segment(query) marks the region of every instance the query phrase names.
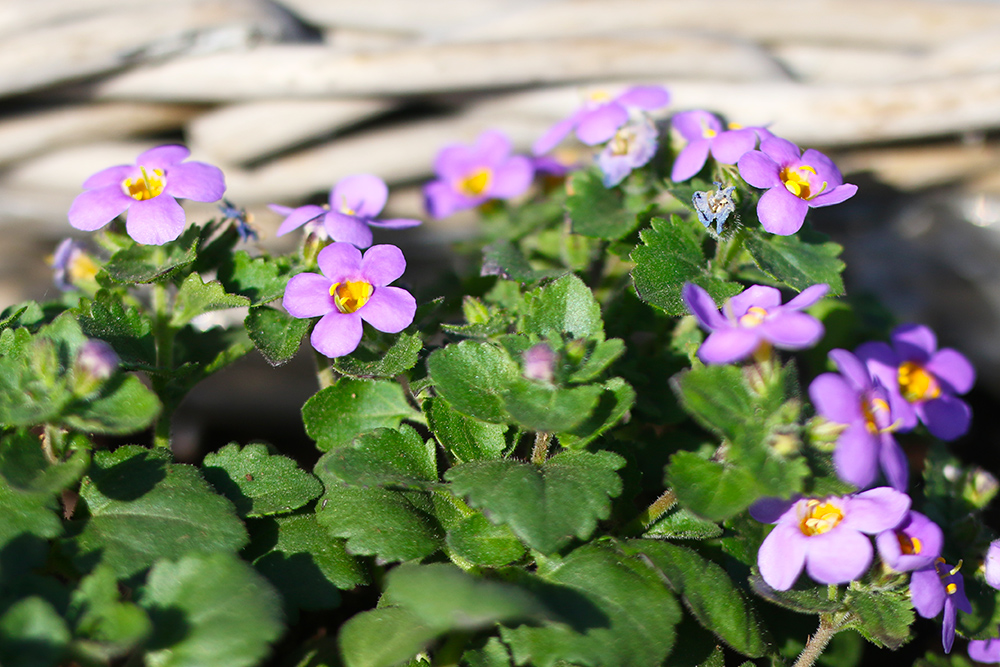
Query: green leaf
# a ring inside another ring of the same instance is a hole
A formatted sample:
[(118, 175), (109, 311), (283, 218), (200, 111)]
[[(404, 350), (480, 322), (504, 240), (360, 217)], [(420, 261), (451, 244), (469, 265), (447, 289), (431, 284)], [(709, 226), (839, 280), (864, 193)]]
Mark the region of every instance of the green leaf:
[(706, 289), (713, 298), (718, 302), (740, 293), (744, 288), (737, 283), (725, 281), (712, 275), (702, 252), (699, 239), (692, 234), (693, 227), (675, 215), (669, 221), (658, 218), (653, 219), (651, 228), (639, 233), (643, 243), (634, 250), (631, 256), (636, 265), (632, 272), (633, 281), (637, 292), (642, 300), (663, 310), (668, 314), (677, 316), (687, 314), (687, 309), (681, 297), (681, 291), (685, 282), (692, 282)]
[(505, 239), (500, 239), (489, 244), (483, 248), (483, 259), (481, 275), (486, 276), (496, 275), (506, 280), (511, 280), (525, 283), (563, 274), (566, 270), (535, 270), (529, 263), (518, 246)]
[(576, 274), (570, 274), (537, 289), (525, 295), (526, 310), (523, 320), (523, 333), (535, 333), (544, 337), (548, 332), (566, 333), (572, 338), (586, 338), (593, 337), (603, 341), (604, 335), (600, 307), (591, 291)]
[(75, 624), (75, 635), (82, 638), (75, 642), (76, 650), (98, 660), (109, 661), (127, 654), (145, 640), (152, 633), (152, 625), (145, 611), (134, 603), (121, 601), (117, 581), (112, 570), (105, 566), (98, 566), (92, 573), (83, 579), (72, 595), (69, 610), (69, 616)]
[(183, 267), (192, 263), (196, 257), (196, 246), (200, 231), (196, 226), (191, 226), (175, 241), (159, 246), (134, 244), (116, 252), (102, 269), (115, 282), (127, 284), (159, 282), (167, 278)]
[(130, 375), (118, 375), (107, 382), (101, 389), (100, 395), (94, 399), (72, 405), (60, 421), (70, 428), (89, 433), (96, 433), (114, 435), (125, 435), (141, 431), (151, 425), (161, 411), (162, 407), (155, 393), (148, 389), (137, 377)]
[(456, 410), (442, 397), (434, 397), (424, 402), (423, 407), (429, 426), (440, 444), (459, 462), (501, 459), (507, 447), (505, 435), (508, 426), (485, 422), (464, 415)]
[(74, 451), (68, 460), (50, 464), (40, 446), (38, 437), (27, 431), (18, 431), (3, 437), (0, 441), (0, 474), (14, 491), (54, 495), (59, 493), (79, 480), (87, 469), (90, 462), (89, 452), (84, 449)]
[(597, 385), (585, 385), (568, 388), (548, 386), (522, 377), (512, 382), (504, 396), (504, 404), (508, 412), (515, 421), (528, 430), (543, 432), (562, 432), (571, 431), (590, 416), (603, 392), (603, 388)]
[(302, 414), (307, 434), (315, 440), (319, 449), (323, 451), (348, 443), (356, 436), (379, 427), (397, 428), (403, 420), (419, 421), (423, 418), (406, 400), (402, 387), (394, 382), (378, 380), (373, 381), (343, 378), (313, 396), (303, 405)]
[(589, 352), (581, 365), (570, 374), (566, 381), (573, 383), (579, 383), (593, 380), (613, 362), (625, 352), (625, 346), (622, 340), (617, 338), (597, 342)]
[(136, 308), (123, 304), (119, 296), (106, 290), (100, 290), (92, 301), (82, 300), (77, 312), (80, 325), (86, 336), (103, 340), (112, 346), (125, 366), (151, 367), (155, 365), (155, 347), (150, 318)]
[(62, 524), (55, 513), (56, 509), (53, 494), (19, 490), (12, 487), (4, 476), (0, 476), (0, 515), (4, 518), (0, 523), (0, 548), (22, 535), (28, 534), (47, 539), (57, 537), (62, 531)]
[(588, 666), (644, 667), (663, 664), (674, 644), (674, 627), (682, 617), (676, 600), (652, 571), (638, 560), (610, 550), (588, 545), (576, 550), (543, 575), (545, 582), (559, 586), (539, 589), (539, 596), (553, 611), (567, 620), (568, 624), (553, 624), (536, 627), (501, 628), (501, 636), (511, 648), (516, 664), (538, 667), (552, 667), (562, 662)]
[(339, 638), (341, 653), (345, 667), (390, 667), (403, 664), (423, 649), (438, 635), (437, 631), (422, 624), (411, 611), (398, 607), (383, 607), (354, 615), (342, 626)]
[(843, 248), (836, 243), (807, 237), (803, 239), (801, 235), (781, 236), (779, 235), (748, 235), (744, 245), (756, 264), (765, 273), (799, 291), (817, 283), (827, 283), (830, 287), (830, 296), (844, 295), (844, 287), (841, 275), (845, 267), (844, 263), (838, 258)]
[[(263, 529), (274, 542), (271, 549), (253, 561), (254, 567), (272, 583), (292, 606), (302, 609), (314, 610), (335, 608), (340, 602), (339, 589), (349, 590), (368, 582), (367, 574), (359, 561), (346, 552), (344, 540), (330, 538), (318, 523), (315, 513), (268, 519)], [(254, 541), (258, 539), (255, 531)]]
[(270, 653), (269, 645), (283, 633), (280, 597), (271, 585), (249, 565), (233, 554), (190, 555), (175, 562), (159, 561), (151, 570), (141, 594), (140, 603), (148, 612), (154, 626), (154, 634), (146, 648), (145, 664), (151, 667), (248, 667), (259, 663)]
[(857, 620), (848, 625), (855, 628), (876, 645), (886, 647), (892, 650), (899, 648), (911, 639), (910, 626), (914, 623), (915, 617), (908, 593), (905, 589), (894, 591), (879, 591), (871, 592), (851, 590), (846, 603), (854, 613)]
[(205, 284), (199, 274), (193, 272), (183, 281), (175, 299), (170, 325), (178, 328), (186, 324), (199, 315), (213, 311), (246, 306), (250, 305), (250, 300), (245, 297), (226, 293), (222, 285), (217, 280)]
[(436, 390), (459, 412), (488, 422), (504, 423), (508, 416), (504, 404), (503, 395), (512, 381), (519, 377), (519, 369), (507, 353), (493, 344), (468, 340), (433, 351), (428, 360), (428, 368)]
[(507, 648), (498, 637), (490, 637), (480, 646), (475, 646), (465, 651), (462, 656), (462, 664), (472, 667), (512, 667), (511, 657)]
[(668, 485), (676, 491), (679, 501), (698, 516), (713, 521), (720, 521), (743, 511), (758, 498), (757, 482), (752, 474), (744, 469), (726, 466), (718, 462), (706, 460), (691, 452), (683, 451), (673, 455), (667, 471)]
[(755, 570), (750, 579), (750, 584), (755, 593), (767, 600), (776, 604), (799, 612), (811, 614), (826, 613), (836, 611), (842, 607), (842, 600), (829, 600), (827, 586), (813, 585), (807, 588), (798, 590), (777, 591), (771, 588)]
[(291, 512), (323, 494), (323, 487), (317, 478), (299, 467), (292, 459), (283, 456), (270, 454), (266, 445), (258, 443), (247, 445), (241, 449), (239, 445), (233, 443), (205, 456), (202, 472), (206, 480), (233, 503), (240, 517), (258, 517)]
[(635, 402), (636, 393), (629, 384), (620, 378), (612, 378), (600, 388), (604, 391), (598, 396), (598, 401), (589, 417), (569, 431), (558, 433), (559, 442), (565, 447), (572, 449), (581, 449), (606, 432), (624, 418)]
[(228, 293), (241, 295), (249, 299), (251, 306), (256, 306), (274, 301), (282, 296), (290, 276), (287, 267), (282, 266), (279, 261), (268, 257), (252, 257), (243, 249), (227, 256), (220, 265), (218, 271), (218, 278)]
[(466, 518), (447, 533), (447, 547), (458, 556), (478, 566), (496, 568), (510, 563), (521, 558), (525, 552), (525, 548), (508, 527), (491, 523), (484, 515), (477, 513)]
[(551, 458), (542, 466), (512, 461), (480, 461), (463, 464), (451, 468), (444, 476), (452, 483), (456, 494), (467, 497), (470, 505), (483, 510), (492, 520), (509, 526), (516, 535), (531, 547), (547, 554), (556, 552), (574, 538), (587, 539), (596, 527), (597, 521), (609, 517), (610, 499), (622, 493), (622, 483), (616, 471), (626, 463), (622, 458), (609, 452), (565, 451)]
[(762, 657), (767, 651), (768, 641), (757, 614), (721, 566), (703, 558), (694, 550), (662, 541), (636, 540), (625, 543), (624, 550), (631, 555), (641, 555), (664, 579), (672, 590), (683, 600), (685, 605), (702, 625), (737, 651), (752, 658)]
[(682, 539), (709, 539), (723, 535), (723, 528), (716, 523), (702, 519), (683, 507), (679, 507), (661, 517), (644, 533), (644, 537)]
[(341, 374), (357, 378), (392, 378), (412, 368), (417, 364), (423, 344), (422, 339), (419, 335), (403, 333), (397, 337), (392, 346), (380, 356), (368, 353), (360, 348), (350, 355), (333, 359), (331, 364), (335, 370)]
[(87, 570), (97, 559), (110, 566), (118, 578), (126, 578), (148, 567), (160, 559), (178, 558), (190, 553), (235, 552), (247, 542), (247, 534), (229, 501), (212, 492), (195, 467), (169, 463), (169, 454), (134, 446), (125, 446), (110, 452), (96, 452), (90, 476), (83, 481), (79, 495), (87, 504), (90, 516), (79, 535), (69, 540), (79, 567)]
[(401, 425), (399, 430), (380, 428), (360, 436), (350, 444), (332, 450), (323, 457), (323, 464), (344, 482), (352, 485), (424, 488), (437, 483), (438, 479), (434, 441), (430, 440), (425, 443), (421, 437), (412, 427)]
[(64, 657), (70, 634), (66, 624), (50, 603), (39, 597), (27, 597), (12, 604), (0, 618), (0, 662), (6, 667), (56, 667)]
[(638, 224), (637, 215), (626, 208), (623, 194), (619, 190), (605, 187), (600, 171), (596, 169), (575, 172), (571, 175), (567, 186), (569, 193), (566, 200), (567, 213), (572, 221), (573, 232), (585, 236), (604, 239), (619, 239), (631, 232)]
[(251, 307), (244, 321), (247, 332), (255, 347), (272, 366), (278, 366), (287, 362), (298, 352), (302, 339), (308, 332), (312, 323), (310, 319), (298, 319), (284, 312), (268, 307)]

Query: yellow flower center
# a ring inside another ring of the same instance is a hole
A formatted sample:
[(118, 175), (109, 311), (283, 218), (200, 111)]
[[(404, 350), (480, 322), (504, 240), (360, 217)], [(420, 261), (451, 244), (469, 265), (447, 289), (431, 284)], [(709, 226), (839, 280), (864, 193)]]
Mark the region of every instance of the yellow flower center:
[(717, 136), (717, 131), (713, 129), (706, 126), (707, 127), (703, 127), (702, 134), (704, 138), (708, 139), (713, 138)]
[(763, 322), (768, 315), (768, 312), (763, 308), (756, 306), (751, 306), (744, 315), (739, 318), (739, 324), (743, 327), (750, 328), (758, 326)]
[(122, 183), (122, 188), (124, 193), (139, 201), (148, 200), (160, 195), (163, 191), (165, 187), (166, 181), (163, 170), (157, 168), (148, 173), (145, 167), (140, 166), (141, 175), (138, 179), (128, 178), (124, 179)]
[(342, 283), (334, 283), (330, 288), (330, 294), (334, 299), (337, 309), (342, 313), (353, 313), (360, 309), (370, 298), (374, 289), (372, 285), (364, 281), (347, 281)]
[(611, 95), (607, 91), (603, 90), (596, 90), (589, 93), (587, 97), (588, 101), (595, 103), (603, 103), (607, 102), (611, 100)]
[(786, 167), (780, 172), (780, 177), (786, 188), (790, 193), (804, 200), (812, 199), (822, 193), (827, 188), (827, 182), (824, 181), (818, 191), (812, 193), (812, 186), (809, 180), (809, 174), (816, 175), (817, 173), (815, 169), (808, 165), (802, 165), (796, 168)]
[(929, 400), (939, 397), (941, 390), (936, 378), (917, 363), (908, 360), (899, 366), (898, 373), (898, 380), (901, 394), (910, 403)]
[(888, 404), (885, 400), (879, 398), (875, 398), (870, 400), (862, 400), (861, 406), (867, 430), (874, 435), (884, 431), (889, 431), (893, 429), (895, 424), (889, 426), (883, 429), (878, 426), (879, 416), (884, 414), (888, 415), (890, 408)]
[(900, 549), (902, 554), (909, 555), (919, 555), (922, 551), (922, 542), (916, 537), (911, 537), (900, 531), (896, 533), (896, 534)]
[(477, 197), (482, 195), (487, 189), (492, 178), (492, 171), (487, 168), (480, 168), (475, 170), (467, 176), (459, 180), (457, 188), (459, 192), (468, 197)]
[(821, 535), (830, 531), (844, 518), (842, 510), (838, 507), (828, 502), (824, 502), (814, 499), (809, 499), (806, 504), (806, 514), (800, 521), (800, 531), (807, 536)]
[(70, 282), (75, 283), (82, 281), (90, 281), (95, 278), (99, 270), (98, 265), (92, 260), (90, 256), (83, 252), (76, 253), (67, 266), (67, 272), (70, 278)]
[(620, 156), (628, 154), (631, 142), (635, 139), (635, 133), (624, 127), (615, 134), (610, 143), (610, 149), (613, 155)]
[(731, 123), (728, 123), (728, 129), (731, 130), (735, 130), (742, 129), (744, 125), (737, 123), (733, 122), (729, 122)]

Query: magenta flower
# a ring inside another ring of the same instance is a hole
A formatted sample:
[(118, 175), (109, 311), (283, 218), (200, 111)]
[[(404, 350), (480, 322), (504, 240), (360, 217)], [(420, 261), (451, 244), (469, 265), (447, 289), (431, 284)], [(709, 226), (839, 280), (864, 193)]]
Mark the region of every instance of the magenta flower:
[(388, 333), (398, 333), (411, 324), (415, 315), (416, 301), (406, 290), (388, 285), (403, 274), (406, 264), (402, 252), (394, 245), (375, 245), (363, 253), (350, 243), (334, 242), (320, 251), (317, 261), (322, 274), (301, 273), (288, 280), (282, 305), (293, 316), (299, 318), (322, 317), (312, 331), (311, 343), (316, 350), (328, 357), (339, 357), (352, 353), (360, 342), (363, 332), (362, 319), (376, 329)]
[(105, 169), (89, 177), (83, 184), (85, 191), (76, 197), (69, 210), (68, 218), (72, 227), (86, 231), (96, 231), (127, 210), (126, 229), (129, 236), (139, 243), (150, 245), (161, 245), (177, 238), (185, 227), (185, 213), (176, 198), (183, 198), (201, 202), (219, 201), (225, 190), (224, 176), (217, 167), (195, 161), (183, 162), (191, 154), (185, 146), (165, 145), (146, 151), (138, 156), (135, 165), (120, 165)]
[(975, 370), (965, 356), (951, 348), (938, 349), (934, 331), (922, 325), (906, 324), (895, 329), (891, 335), (891, 345), (881, 342), (869, 342), (858, 347), (856, 353), (889, 390), (892, 410), (902, 430), (909, 430), (915, 427), (919, 418), (933, 435), (943, 440), (954, 440), (967, 432), (971, 418), (971, 411), (968, 405), (955, 395), (969, 392), (975, 381)]
[(833, 459), (836, 470), (840, 478), (860, 488), (873, 484), (880, 466), (893, 489), (905, 492), (908, 482), (908, 465), (905, 455), (890, 433), (898, 426), (890, 407), (889, 394), (858, 358), (846, 350), (834, 349), (828, 354), (841, 373), (825, 373), (814, 379), (809, 388), (809, 395), (820, 416), (845, 427), (838, 437)]
[(321, 218), (330, 237), (337, 241), (350, 243), (360, 248), (366, 248), (371, 245), (373, 238), (370, 227), (398, 229), (420, 225), (421, 221), (414, 219), (375, 220), (386, 204), (389, 189), (383, 180), (371, 174), (358, 174), (344, 177), (331, 189), (328, 206), (309, 205), (293, 208), (272, 204), (269, 208), (287, 217), (276, 231), (276, 236), (281, 236), (313, 220)]
[(427, 211), (435, 218), (444, 218), (458, 211), (476, 207), (491, 199), (508, 199), (521, 195), (530, 187), (534, 174), (534, 168), (531, 160), (523, 156), (511, 156), (512, 146), (509, 138), (501, 131), (489, 130), (480, 135), (473, 145), (453, 144), (441, 149), (435, 161), (435, 171), (438, 179), (425, 184), (424, 193)]
[(942, 628), (942, 642), (945, 653), (949, 653), (953, 644), (955, 633), (957, 610), (972, 614), (971, 606), (964, 590), (964, 579), (959, 573), (960, 566), (952, 568), (941, 558), (937, 558), (931, 566), (912, 572), (909, 588), (913, 607), (920, 616), (926, 618), (934, 618), (943, 611)]
[(810, 148), (803, 153), (793, 143), (772, 135), (762, 139), (759, 150), (752, 150), (742, 155), (737, 162), (740, 174), (747, 183), (757, 188), (767, 189), (758, 202), (757, 211), (761, 224), (766, 231), (780, 235), (792, 235), (801, 228), (808, 209), (841, 203), (857, 192), (857, 185), (843, 183), (841, 173), (828, 157)]
[(669, 94), (664, 88), (656, 86), (640, 86), (631, 88), (615, 98), (602, 91), (591, 94), (583, 107), (545, 132), (534, 144), (532, 150), (535, 155), (546, 153), (554, 147), (574, 129), (579, 140), (587, 145), (594, 145), (606, 142), (613, 137), (616, 131), (629, 120), (629, 109), (652, 110), (665, 106), (670, 100)]
[(686, 283), (682, 290), (682, 297), (689, 310), (704, 329), (711, 332), (698, 350), (698, 356), (705, 364), (727, 364), (748, 357), (765, 344), (788, 350), (804, 349), (813, 345), (823, 337), (824, 326), (815, 318), (800, 311), (818, 302), (829, 290), (826, 284), (812, 285), (786, 304), (781, 305), (781, 294), (776, 288), (758, 285), (752, 286), (727, 301), (720, 312), (706, 290), (692, 283)]
[(1000, 663), (1000, 639), (995, 638), (986, 640), (973, 640), (968, 643), (968, 654), (970, 658), (979, 663), (990, 664)]
[(804, 568), (813, 580), (826, 584), (841, 584), (860, 578), (872, 563), (873, 549), (870, 541), (862, 533), (873, 534), (894, 528), (908, 513), (911, 502), (907, 495), (887, 487), (879, 487), (852, 496), (785, 500), (770, 497), (757, 502), (750, 507), (750, 514), (759, 522), (777, 524), (764, 540), (758, 553), (758, 567), (765, 582), (775, 590), (789, 590)]
[(696, 110), (679, 113), (673, 117), (671, 124), (688, 143), (676, 156), (671, 175), (671, 180), (678, 183), (687, 180), (702, 170), (710, 151), (716, 162), (724, 164), (735, 164), (743, 154), (754, 149), (757, 141), (757, 130), (730, 124), (729, 129), (724, 129), (720, 120), (714, 115), (706, 111)]
[(943, 544), (943, 534), (940, 527), (923, 514), (911, 510), (903, 521), (896, 527), (879, 533), (876, 537), (876, 545), (883, 561), (894, 570), (902, 572), (924, 568), (932, 564), (940, 555)]
[(647, 118), (642, 121), (627, 124), (618, 130), (597, 157), (597, 163), (603, 174), (603, 183), (605, 187), (612, 187), (617, 185), (635, 169), (648, 163), (656, 153), (658, 145), (656, 128)]

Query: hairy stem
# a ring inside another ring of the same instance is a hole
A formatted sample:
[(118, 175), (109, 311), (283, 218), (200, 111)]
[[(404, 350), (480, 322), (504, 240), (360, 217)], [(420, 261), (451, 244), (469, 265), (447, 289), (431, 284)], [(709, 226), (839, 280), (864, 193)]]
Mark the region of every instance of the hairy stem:
[(337, 378), (336, 374), (330, 363), (330, 359), (318, 352), (314, 351), (314, 356), (316, 363), (317, 369), (316, 373), (319, 386), (320, 389), (324, 389), (333, 385)]
[(819, 657), (825, 649), (830, 641), (837, 633), (843, 625), (843, 623), (835, 623), (830, 614), (821, 614), (819, 626), (817, 630), (809, 639), (806, 645), (793, 666), (794, 667), (811, 667)]
[[(172, 369), (173, 359), (173, 345), (176, 332), (170, 323), (170, 310), (168, 302), (167, 286), (157, 283), (153, 287), (152, 295), (154, 314), (154, 335), (156, 350), (156, 367), (167, 376)], [(152, 381), (154, 389), (161, 398), (163, 409), (158, 417), (154, 427), (154, 446), (159, 447), (170, 448), (170, 437), (172, 410), (167, 401), (163, 400), (164, 380), (153, 376)]]
[(675, 492), (671, 489), (667, 489), (652, 503), (629, 523), (624, 530), (626, 535), (636, 535), (642, 533), (654, 523), (676, 503), (677, 499)]
[(552, 434), (548, 432), (537, 432), (535, 438), (531, 459), (532, 463), (539, 465), (544, 464), (547, 458), (548, 453), (548, 449)]

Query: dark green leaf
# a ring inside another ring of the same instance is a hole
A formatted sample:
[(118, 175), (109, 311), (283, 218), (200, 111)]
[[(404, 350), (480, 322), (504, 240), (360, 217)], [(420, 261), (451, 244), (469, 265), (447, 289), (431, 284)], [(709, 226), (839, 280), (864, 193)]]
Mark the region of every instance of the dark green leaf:
[(312, 320), (295, 318), (285, 312), (268, 307), (252, 307), (244, 321), (249, 336), (256, 348), (272, 366), (278, 366), (287, 362), (298, 352), (302, 339), (308, 333)]
[(397, 607), (384, 607), (354, 615), (342, 626), (339, 638), (341, 653), (345, 667), (390, 667), (403, 664), (423, 649), (438, 635), (437, 631), (426, 626), (409, 610)]
[(458, 556), (478, 566), (496, 568), (520, 559), (525, 553), (525, 548), (507, 526), (494, 524), (488, 521), (484, 515), (478, 513), (466, 518), (454, 528), (447, 532), (447, 547)]
[(763, 598), (781, 606), (803, 613), (816, 614), (836, 611), (842, 607), (842, 601), (829, 599), (827, 586), (811, 585), (806, 588), (798, 590), (778, 591), (771, 588), (756, 571), (750, 576), (750, 584), (754, 591)]
[(29, 597), (20, 600), (11, 605), (0, 618), (0, 663), (6, 667), (54, 667), (61, 662), (71, 635), (64, 621), (50, 603), (39, 597)]
[(315, 440), (319, 449), (325, 451), (347, 443), (360, 434), (380, 427), (397, 428), (403, 420), (419, 421), (423, 418), (407, 401), (401, 386), (394, 382), (377, 380), (373, 381), (343, 378), (313, 396), (303, 405), (302, 414), (307, 434)]
[(876, 645), (883, 646), (895, 650), (911, 639), (910, 628), (915, 619), (913, 609), (907, 591), (884, 591), (870, 592), (853, 590), (849, 592), (848, 605), (858, 619), (850, 624)]
[(103, 661), (109, 661), (127, 654), (141, 643), (151, 634), (152, 628), (149, 618), (143, 609), (134, 603), (121, 600), (117, 581), (112, 570), (105, 566), (98, 566), (93, 572), (82, 580), (72, 596), (68, 615), (75, 623), (75, 635), (82, 638), (76, 642), (76, 650)]
[(155, 366), (155, 347), (149, 318), (136, 308), (124, 305), (119, 296), (106, 290), (100, 290), (92, 301), (83, 300), (78, 310), (81, 328), (88, 337), (103, 340), (112, 346), (124, 365), (150, 367)]
[(168, 277), (181, 268), (192, 263), (196, 257), (195, 247), (197, 243), (200, 230), (192, 225), (177, 240), (160, 246), (135, 244), (116, 252), (102, 270), (115, 282), (128, 284), (157, 282)]
[(706, 289), (717, 303), (744, 290), (741, 285), (714, 277), (710, 272), (697, 238), (692, 233), (691, 224), (683, 222), (679, 217), (673, 215), (669, 221), (659, 218), (653, 219), (651, 228), (640, 233), (643, 243), (633, 251), (632, 258), (636, 265), (632, 272), (633, 281), (637, 292), (644, 301), (662, 309), (668, 314), (677, 316), (687, 314), (687, 309), (681, 297), (681, 291), (685, 282), (692, 282)]
[(396, 339), (392, 346), (381, 355), (375, 355), (359, 348), (351, 355), (333, 359), (331, 363), (334, 369), (341, 374), (357, 378), (392, 378), (414, 367), (417, 363), (423, 345), (422, 338), (416, 334), (401, 333)]
[(622, 493), (622, 482), (615, 471), (624, 465), (624, 460), (609, 452), (565, 451), (551, 458), (542, 466), (512, 461), (477, 461), (453, 467), (444, 476), (453, 483), (455, 493), (467, 497), (470, 505), (482, 509), (493, 521), (508, 525), (526, 544), (546, 554), (559, 550), (574, 538), (587, 539), (596, 527), (597, 521), (609, 517), (610, 499)]
[(60, 421), (71, 428), (85, 432), (118, 435), (125, 435), (138, 432), (150, 426), (162, 409), (155, 393), (148, 389), (137, 377), (130, 375), (118, 375), (105, 384), (97, 398), (84, 402), (73, 404)]
[(269, 654), (269, 645), (282, 634), (280, 597), (271, 585), (249, 565), (233, 554), (190, 555), (176, 562), (160, 561), (151, 569), (139, 602), (148, 612), (154, 626), (154, 634), (146, 647), (146, 663), (158, 667), (246, 667), (259, 664)]
[(601, 373), (614, 361), (625, 352), (625, 346), (622, 340), (616, 338), (597, 342), (589, 352), (583, 363), (568, 376), (567, 381), (574, 383), (586, 382), (594, 379)]
[(709, 539), (722, 535), (723, 529), (718, 524), (698, 517), (685, 508), (678, 508), (658, 519), (644, 534), (645, 537), (680, 539)]
[(428, 368), (437, 392), (446, 398), (453, 407), (460, 412), (488, 422), (502, 423), (508, 419), (502, 396), (513, 380), (520, 376), (518, 367), (503, 350), (487, 342), (463, 341), (435, 351), (428, 357)]
[(299, 508), (322, 494), (323, 486), (313, 475), (299, 468), (293, 460), (283, 456), (269, 454), (266, 444), (248, 444), (241, 449), (238, 444), (229, 444), (218, 451), (205, 456), (202, 469), (205, 479), (233, 503), (240, 517), (258, 517), (289, 512)]
[(193, 272), (183, 281), (176, 296), (170, 325), (178, 328), (188, 323), (197, 316), (208, 312), (250, 305), (250, 301), (245, 297), (226, 293), (222, 285), (217, 280), (205, 284), (199, 274)]
[(571, 449), (581, 449), (598, 437), (602, 435), (624, 418), (635, 402), (635, 392), (630, 385), (620, 378), (612, 378), (604, 384), (596, 405), (588, 418), (567, 432), (560, 432), (558, 436), (560, 444)]
[(218, 271), (218, 278), (228, 293), (241, 295), (249, 299), (252, 306), (256, 306), (274, 301), (283, 295), (285, 287), (290, 276), (288, 270), (277, 261), (268, 257), (259, 257), (253, 258), (243, 249), (228, 256), (222, 263)]
[(585, 338), (594, 337), (602, 341), (604, 336), (600, 307), (590, 289), (575, 274), (570, 274), (537, 289), (525, 295), (526, 311), (523, 320), (523, 332), (534, 333), (544, 336), (549, 332), (564, 333), (573, 338)]
[(831, 297), (844, 294), (844, 287), (841, 274), (845, 267), (844, 263), (838, 258), (843, 248), (835, 243), (827, 241), (805, 241), (798, 235), (784, 236), (759, 234), (749, 235), (745, 242), (745, 246), (759, 268), (772, 277), (799, 291), (818, 283), (829, 284)]
[(676, 491), (680, 502), (697, 515), (713, 521), (719, 521), (743, 511), (758, 497), (757, 482), (752, 474), (744, 469), (726, 466), (718, 462), (706, 460), (690, 452), (682, 451), (672, 456), (667, 472), (669, 486)]
[(570, 177), (568, 185), (569, 194), (566, 201), (567, 212), (573, 224), (573, 232), (586, 236), (605, 239), (616, 239), (621, 238), (633, 230), (638, 223), (636, 214), (626, 208), (623, 194), (618, 190), (605, 187), (601, 174), (597, 169), (576, 172)]
[(4, 476), (0, 476), (0, 515), (3, 519), (0, 523), (0, 548), (12, 540), (24, 534), (34, 535), (41, 538), (54, 538), (62, 532), (62, 526), (55, 512), (56, 507), (52, 494), (19, 490), (11, 487)]
[(471, 667), (512, 667), (511, 657), (507, 648), (498, 637), (490, 637), (480, 646), (475, 646), (465, 651), (462, 656), (462, 663)]
[(429, 426), (440, 444), (459, 462), (498, 459), (502, 458), (507, 446), (505, 435), (508, 426), (485, 422), (464, 415), (456, 410), (442, 397), (434, 397), (424, 402), (423, 407)]
[(90, 460), (89, 452), (84, 449), (74, 451), (68, 460), (52, 463), (47, 460), (40, 446), (38, 437), (27, 431), (19, 431), (6, 435), (0, 442), (0, 474), (14, 490), (31, 493), (55, 495), (73, 484), (80, 479), (89, 466)]
[(598, 385), (584, 385), (568, 388), (550, 386), (523, 378), (512, 381), (503, 397), (505, 408), (515, 421), (528, 430), (543, 432), (570, 432), (591, 415), (604, 389)]
[(332, 450), (323, 457), (323, 464), (345, 483), (363, 486), (396, 486), (422, 488), (438, 481), (435, 447), (432, 440), (425, 443), (419, 434), (412, 428), (402, 424), (399, 429), (380, 428), (360, 436), (350, 444)]

